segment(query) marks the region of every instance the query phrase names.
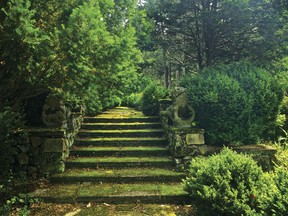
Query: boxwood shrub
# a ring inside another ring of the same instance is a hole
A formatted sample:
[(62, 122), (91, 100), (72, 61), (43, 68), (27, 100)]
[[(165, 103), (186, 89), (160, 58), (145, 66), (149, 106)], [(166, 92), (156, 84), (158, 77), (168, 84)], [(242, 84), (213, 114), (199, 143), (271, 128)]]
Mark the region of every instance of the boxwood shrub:
[(189, 170), (188, 176), (184, 182), (184, 188), (191, 195), (191, 200), (197, 207), (200, 213), (204, 215), (249, 215), (257, 216), (286, 215), (288, 206), (287, 199), (288, 175), (287, 170), (282, 169), (275, 172), (265, 173), (262, 170), (251, 157), (239, 154), (225, 147), (218, 155), (214, 155), (208, 158), (196, 158), (192, 160)]
[(206, 130), (206, 143), (211, 144), (253, 144), (259, 142), (262, 138), (269, 139), (269, 131), (273, 129), (284, 93), (283, 89), (276, 79), (263, 69), (258, 68), (248, 63), (235, 63), (208, 68), (196, 75), (188, 75), (180, 84), (186, 88), (187, 95), (190, 102), (194, 108), (196, 113), (196, 119), (198, 126)]

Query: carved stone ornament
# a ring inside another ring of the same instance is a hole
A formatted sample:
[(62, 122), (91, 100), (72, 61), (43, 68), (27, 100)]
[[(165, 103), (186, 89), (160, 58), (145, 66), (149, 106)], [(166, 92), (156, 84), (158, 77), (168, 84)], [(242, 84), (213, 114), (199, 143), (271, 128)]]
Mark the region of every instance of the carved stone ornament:
[(192, 123), (195, 117), (195, 112), (193, 108), (188, 102), (188, 100), (185, 92), (185, 88), (181, 87), (176, 87), (172, 92), (172, 98), (173, 102), (171, 106), (167, 108), (167, 113), (169, 117), (172, 121), (174, 126), (180, 128), (187, 128), (192, 127)]
[(47, 95), (46, 101), (43, 107), (42, 114), (42, 120), (45, 125), (49, 128), (66, 128), (67, 126), (67, 120), (70, 114), (68, 113), (70, 113), (66, 106), (64, 104), (62, 100), (58, 97), (54, 95), (49, 95), (48, 97)]

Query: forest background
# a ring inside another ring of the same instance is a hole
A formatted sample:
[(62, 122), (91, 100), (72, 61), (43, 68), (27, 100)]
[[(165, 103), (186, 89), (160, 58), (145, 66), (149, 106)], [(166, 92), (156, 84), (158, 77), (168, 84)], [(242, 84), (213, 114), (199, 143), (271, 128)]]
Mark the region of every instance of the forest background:
[[(120, 105), (139, 107), (147, 114), (157, 114), (158, 99), (169, 95), (168, 90), (177, 85), (186, 87), (189, 100), (195, 106), (197, 125), (205, 129), (208, 143), (239, 143), (258, 142), (262, 139), (276, 139), (286, 131), (288, 107), (285, 95), (287, 91), (288, 50), (288, 3), (283, 0), (150, 0), (146, 1), (126, 0), (66, 0), (62, 1), (20, 0), (6, 0), (0, 2), (0, 93), (1, 141), (7, 146), (13, 129), (27, 125), (38, 126), (42, 123), (32, 119), (40, 113), (47, 94), (51, 92), (60, 96), (65, 100), (66, 105), (72, 109), (81, 105), (85, 105), (87, 114), (94, 115), (108, 108)], [(217, 134), (221, 128), (222, 137)]]

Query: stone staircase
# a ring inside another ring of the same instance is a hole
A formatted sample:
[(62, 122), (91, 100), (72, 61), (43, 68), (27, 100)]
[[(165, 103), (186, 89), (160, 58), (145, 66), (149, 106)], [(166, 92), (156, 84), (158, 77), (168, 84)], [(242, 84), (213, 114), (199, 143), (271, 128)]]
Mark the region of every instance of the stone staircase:
[(51, 184), (46, 188), (37, 190), (34, 196), (41, 198), (46, 202), (68, 203), (81, 202), (110, 203), (112, 204), (129, 203), (157, 203), (183, 204), (188, 200), (188, 196), (183, 190), (181, 183), (181, 179), (185, 178), (185, 174), (174, 170), (174, 165), (172, 160), (169, 156), (169, 152), (166, 146), (166, 140), (163, 138), (161, 126), (157, 117), (147, 117), (139, 112), (129, 108), (123, 107), (118, 107), (103, 113), (95, 117), (86, 117), (81, 129), (74, 147), (70, 152), (70, 156), (66, 162), (66, 169), (65, 173), (53, 175), (49, 179)]

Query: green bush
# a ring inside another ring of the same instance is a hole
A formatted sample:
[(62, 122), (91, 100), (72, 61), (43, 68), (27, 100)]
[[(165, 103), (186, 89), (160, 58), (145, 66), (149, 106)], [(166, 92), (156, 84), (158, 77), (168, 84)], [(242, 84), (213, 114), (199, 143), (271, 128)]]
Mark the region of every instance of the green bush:
[(123, 97), (122, 101), (122, 105), (125, 106), (126, 106), (138, 109), (139, 107), (140, 109), (141, 105), (142, 94), (138, 93), (138, 94), (133, 93), (127, 96)]
[(276, 125), (275, 136), (274, 140), (277, 142), (277, 141), (283, 144), (283, 146), (286, 146), (287, 148), (288, 130), (288, 98), (286, 95), (283, 99), (282, 104), (281, 102), (280, 112), (277, 117)]
[(103, 106), (99, 96), (99, 94), (96, 86), (90, 86), (87, 91), (87, 93), (85, 97), (84, 98), (84, 102), (86, 109), (86, 114), (89, 115), (94, 115), (101, 112), (103, 110)]
[[(12, 166), (15, 162), (16, 155), (18, 151), (15, 139), (15, 130), (19, 128), (24, 128), (25, 122), (23, 116), (20, 112), (14, 111), (9, 107), (5, 107), (0, 113), (0, 167), (0, 173), (3, 174), (8, 173)], [(21, 134), (21, 136), (25, 136), (25, 134)]]
[(270, 131), (275, 130), (277, 115), (279, 112), (279, 107), (283, 97), (283, 89), (275, 79), (264, 70), (242, 62), (208, 68), (196, 75), (187, 76), (182, 82), (182, 86), (186, 88), (187, 95), (190, 102), (195, 109), (196, 115), (196, 120), (199, 126), (206, 130), (205, 138), (208, 144), (247, 144), (256, 143), (262, 138), (270, 138)]
[[(190, 195), (200, 212), (206, 215), (274, 215), (270, 213), (275, 211), (274, 203), (275, 199), (278, 195), (278, 189), (271, 175), (264, 173), (262, 170), (251, 157), (239, 154), (225, 147), (218, 155), (214, 155), (208, 158), (196, 158), (192, 160), (189, 170), (188, 176), (184, 182), (184, 188)], [(286, 201), (281, 201), (279, 196), (277, 205), (281, 206), (282, 204), (287, 206)]]
[(7, 203), (2, 206), (0, 206), (0, 215), (11, 215), (11, 213), (10, 213), (12, 210), (17, 208), (17, 215), (20, 216), (28, 216), (30, 212), (29, 209), (29, 205), (31, 205), (33, 203), (37, 203), (39, 200), (36, 198), (34, 198), (29, 195), (20, 193), (18, 196), (15, 196), (5, 202)]
[(287, 215), (288, 209), (288, 174), (287, 167), (281, 167), (281, 166), (277, 168), (273, 174), (273, 178), (276, 185), (278, 189), (278, 192), (276, 196), (274, 196), (274, 201), (271, 208), (267, 213), (270, 213), (270, 215), (274, 214), (278, 216), (278, 215), (281, 216)]
[(142, 99), (141, 108), (144, 114), (148, 116), (159, 115), (159, 100), (162, 99), (168, 95), (168, 91), (163, 87), (155, 83), (152, 83), (146, 87), (143, 93)]
[(218, 73), (213, 74), (207, 73), (202, 74), (191, 78), (189, 83), (185, 85), (187, 94), (196, 112), (196, 121), (199, 121), (199, 126), (205, 129), (207, 143), (218, 144), (216, 143), (224, 144), (235, 143), (242, 139), (244, 135), (243, 127), (244, 127), (242, 118), (245, 116), (246, 108), (249, 103), (244, 90), (241, 87), (237, 81), (224, 74)]

